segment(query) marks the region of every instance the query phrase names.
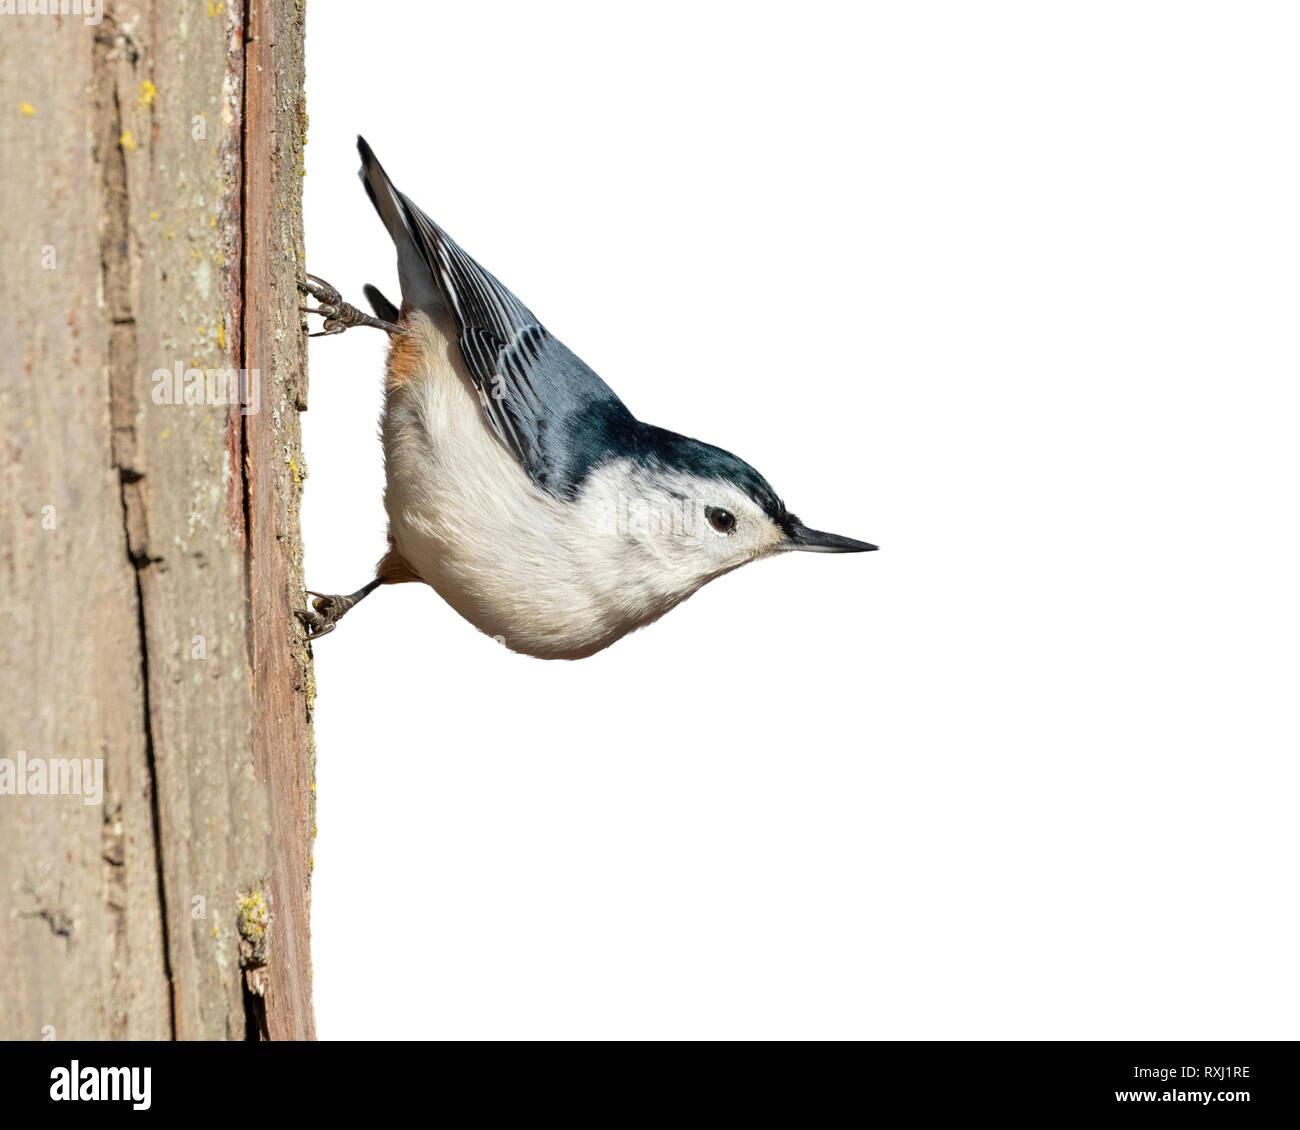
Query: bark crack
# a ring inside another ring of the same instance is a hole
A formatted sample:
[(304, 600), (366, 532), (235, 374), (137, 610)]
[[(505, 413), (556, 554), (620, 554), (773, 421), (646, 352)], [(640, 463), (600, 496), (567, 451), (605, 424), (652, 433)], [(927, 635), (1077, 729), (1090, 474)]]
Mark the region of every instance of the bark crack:
[[(243, 221), (248, 214), (247, 156), (249, 47), (248, 35), (254, 21), (253, 0), (244, 0), (242, 16), (243, 37), (240, 61), (243, 79), (240, 90), (240, 119), (237, 154), (240, 213), (237, 282), (238, 346), (241, 366), (251, 373), (247, 356), (249, 337), (248, 314), (249, 273), (248, 240)], [(231, 408), (238, 421), (231, 426), (238, 426), (242, 493), (242, 516), (244, 536), (245, 587), (247, 648), (250, 662), (256, 671), (256, 642), (252, 621), (253, 597), (253, 562), (251, 458), (249, 437), (250, 419)], [(249, 1041), (269, 1041), (266, 1005), (266, 972), (264, 965), (255, 972), (241, 961), (243, 968), (242, 1000), (245, 1014), (245, 1039)], [(248, 944), (242, 933), (244, 925), (241, 901), (241, 956)]]
[(113, 465), (118, 473), (125, 548), (133, 570), (137, 618), (137, 644), (140, 668), (145, 764), (148, 777), (153, 850), (161, 929), (163, 971), (168, 983), (170, 1038), (177, 1038), (175, 987), (169, 931), (150, 674), (146, 595), (143, 579), (146, 568), (157, 559), (149, 554), (146, 518), (141, 494), (144, 475), (136, 445), (138, 342), (134, 307), (136, 255), (131, 243), (127, 166), (121, 143), (124, 125), (115, 72), (122, 57), (134, 67), (140, 53), (120, 49), (118, 30), (108, 14), (96, 34), (94, 66), (95, 137), (102, 177), (100, 244), (101, 293), (108, 320), (108, 387)]

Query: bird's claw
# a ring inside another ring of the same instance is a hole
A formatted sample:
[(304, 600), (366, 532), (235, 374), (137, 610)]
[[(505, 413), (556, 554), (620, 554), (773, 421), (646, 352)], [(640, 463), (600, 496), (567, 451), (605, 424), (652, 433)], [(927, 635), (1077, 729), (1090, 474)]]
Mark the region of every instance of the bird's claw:
[(326, 336), (338, 334), (353, 326), (370, 326), (382, 329), (391, 334), (405, 334), (405, 329), (392, 323), (366, 314), (351, 304), (344, 301), (338, 290), (317, 276), (308, 274), (298, 284), (300, 290), (316, 299), (319, 303), (318, 307), (300, 306), (299, 311), (322, 315), (324, 319), (322, 330), (307, 336)]
[(333, 631), (337, 625), (338, 620), (357, 602), (354, 597), (316, 593), (312, 590), (305, 590), (308, 596), (313, 597), (311, 609), (295, 609), (294, 613), (306, 629), (309, 640), (314, 640)]

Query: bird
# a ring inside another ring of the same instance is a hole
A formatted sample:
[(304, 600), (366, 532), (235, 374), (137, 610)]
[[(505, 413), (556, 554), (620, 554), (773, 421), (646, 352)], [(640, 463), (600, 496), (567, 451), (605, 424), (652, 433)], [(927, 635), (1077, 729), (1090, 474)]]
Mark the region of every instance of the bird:
[(363, 313), (320, 277), (310, 274), (298, 285), (319, 304), (300, 309), (326, 317), (318, 337), (370, 325), (390, 334), (381, 431), (385, 463), (388, 548), (369, 583), (349, 595), (309, 592), (312, 608), (295, 610), (310, 640), (328, 634), (355, 604), (384, 584), (427, 583), (466, 621), (514, 651), (544, 659), (584, 659), (664, 615), (707, 583), (747, 563), (790, 551), (849, 553), (876, 550), (873, 544), (811, 528), (793, 515), (759, 471), (727, 450), (638, 420), (604, 381), (392, 183), (364, 138), (358, 137), (361, 182), (397, 250), (400, 308), (370, 284), (363, 288), (375, 316)]

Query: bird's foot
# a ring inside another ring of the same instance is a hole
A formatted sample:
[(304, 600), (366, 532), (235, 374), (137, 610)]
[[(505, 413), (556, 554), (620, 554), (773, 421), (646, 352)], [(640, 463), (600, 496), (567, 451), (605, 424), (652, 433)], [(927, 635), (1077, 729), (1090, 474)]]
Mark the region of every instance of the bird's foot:
[(333, 631), (344, 614), (352, 608), (361, 598), (355, 594), (349, 596), (320, 594), (306, 589), (307, 594), (313, 598), (311, 609), (295, 609), (295, 614), (306, 629), (309, 639), (314, 640)]
[(308, 639), (316, 639), (334, 630), (339, 619), (357, 603), (386, 582), (377, 577), (350, 595), (328, 595), (306, 590), (307, 594), (312, 597), (312, 609), (295, 609), (295, 614), (307, 630)]
[(298, 283), (299, 289), (315, 298), (320, 304), (314, 308), (302, 305), (299, 309), (304, 312), (324, 315), (323, 330), (308, 336), (327, 336), (341, 333), (354, 326), (370, 326), (384, 330), (391, 334), (404, 334), (405, 330), (394, 323), (371, 316), (343, 300), (338, 290), (317, 276), (307, 274), (305, 280)]

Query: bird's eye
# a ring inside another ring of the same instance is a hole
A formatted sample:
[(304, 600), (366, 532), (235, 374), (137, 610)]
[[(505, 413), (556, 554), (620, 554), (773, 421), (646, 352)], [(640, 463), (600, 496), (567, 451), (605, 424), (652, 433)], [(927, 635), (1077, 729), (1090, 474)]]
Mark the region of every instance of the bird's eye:
[(736, 522), (735, 516), (728, 510), (716, 507), (707, 507), (706, 512), (706, 517), (714, 529), (720, 533), (729, 534), (734, 530)]

